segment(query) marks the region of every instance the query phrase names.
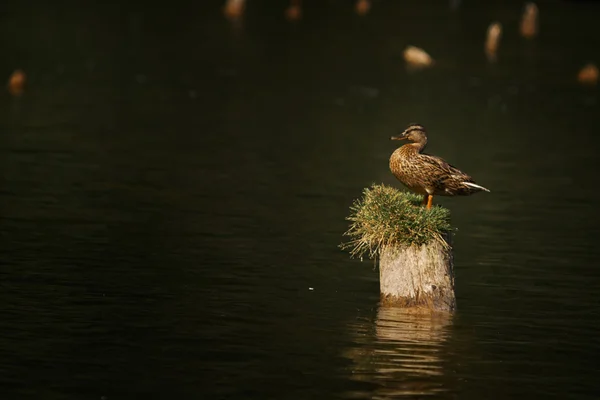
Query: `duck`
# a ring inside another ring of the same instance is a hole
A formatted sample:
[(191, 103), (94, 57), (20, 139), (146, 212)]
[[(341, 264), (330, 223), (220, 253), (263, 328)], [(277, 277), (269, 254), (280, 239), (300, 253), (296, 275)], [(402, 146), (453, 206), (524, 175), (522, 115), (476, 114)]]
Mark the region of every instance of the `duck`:
[(423, 204), (431, 210), (434, 196), (444, 196), (469, 195), (479, 192), (491, 192), (486, 188), (476, 184), (472, 177), (446, 162), (442, 158), (422, 153), (427, 143), (427, 133), (422, 124), (412, 123), (400, 134), (389, 138), (393, 140), (409, 141), (394, 151), (390, 157), (389, 166), (392, 173), (402, 184), (415, 193), (424, 195)]

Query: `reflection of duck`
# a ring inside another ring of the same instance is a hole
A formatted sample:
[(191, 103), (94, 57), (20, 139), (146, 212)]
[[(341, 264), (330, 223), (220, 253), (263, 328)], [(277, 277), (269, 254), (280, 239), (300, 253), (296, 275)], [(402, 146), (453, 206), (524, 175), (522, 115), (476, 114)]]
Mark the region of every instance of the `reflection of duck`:
[(469, 195), (481, 191), (489, 192), (489, 190), (476, 184), (471, 177), (446, 162), (441, 158), (421, 153), (427, 143), (425, 128), (419, 124), (412, 124), (399, 135), (391, 137), (392, 140), (407, 140), (411, 142), (398, 148), (392, 155), (390, 159), (390, 168), (395, 177), (409, 189), (424, 196), (424, 203), (430, 209), (434, 195), (448, 196), (461, 195)]

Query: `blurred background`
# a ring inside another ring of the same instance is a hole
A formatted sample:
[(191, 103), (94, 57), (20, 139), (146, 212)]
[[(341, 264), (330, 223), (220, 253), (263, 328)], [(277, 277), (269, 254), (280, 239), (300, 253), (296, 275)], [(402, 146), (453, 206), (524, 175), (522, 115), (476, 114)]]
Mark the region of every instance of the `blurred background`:
[[(585, 66), (600, 60), (600, 35), (596, 26), (600, 10), (597, 2), (539, 1), (535, 17), (524, 17), (524, 1), (451, 1), (249, 0), (245, 3), (177, 0), (169, 3), (106, 4), (99, 2), (6, 1), (0, 5), (1, 71), (7, 82), (0, 101), (0, 392), (3, 398), (83, 399), (166, 398), (256, 399), (509, 398), (598, 398), (600, 304), (598, 188), (600, 129), (596, 66)], [(373, 261), (352, 259), (340, 249), (350, 204), (373, 182), (401, 187), (388, 170), (388, 160), (396, 145), (388, 139), (413, 121), (428, 127), (428, 152), (442, 157), (471, 175), (492, 193), (434, 200), (453, 212), (457, 315), (414, 316), (402, 310), (379, 308), (378, 272)], [(501, 23), (501, 34), (486, 42), (488, 26)], [(433, 59), (406, 53), (407, 46), (417, 46)]]

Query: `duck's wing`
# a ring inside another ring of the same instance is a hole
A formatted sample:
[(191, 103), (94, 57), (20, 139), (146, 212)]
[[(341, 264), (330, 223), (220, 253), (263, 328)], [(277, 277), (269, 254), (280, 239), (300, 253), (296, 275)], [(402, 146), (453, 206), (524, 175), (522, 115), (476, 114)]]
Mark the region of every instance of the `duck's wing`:
[(450, 195), (467, 195), (479, 191), (489, 191), (489, 190), (476, 184), (470, 176), (438, 157), (426, 155), (422, 155), (422, 164), (429, 186), (435, 188), (435, 193)]
[(472, 182), (474, 179), (457, 168), (451, 165), (441, 158), (439, 157), (423, 154), (421, 154), (422, 159), (426, 166), (425, 168), (428, 170), (433, 178), (445, 180), (449, 179), (464, 182)]

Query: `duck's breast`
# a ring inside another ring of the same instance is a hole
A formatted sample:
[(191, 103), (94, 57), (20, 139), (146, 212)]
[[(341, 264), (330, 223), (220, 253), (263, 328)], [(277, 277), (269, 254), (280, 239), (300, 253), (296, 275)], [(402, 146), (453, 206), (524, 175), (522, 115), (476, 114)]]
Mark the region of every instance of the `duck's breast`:
[(423, 180), (419, 178), (419, 171), (411, 161), (411, 157), (403, 152), (401, 147), (394, 152), (390, 158), (390, 169), (394, 176), (405, 186), (412, 191), (421, 194), (427, 194)]

